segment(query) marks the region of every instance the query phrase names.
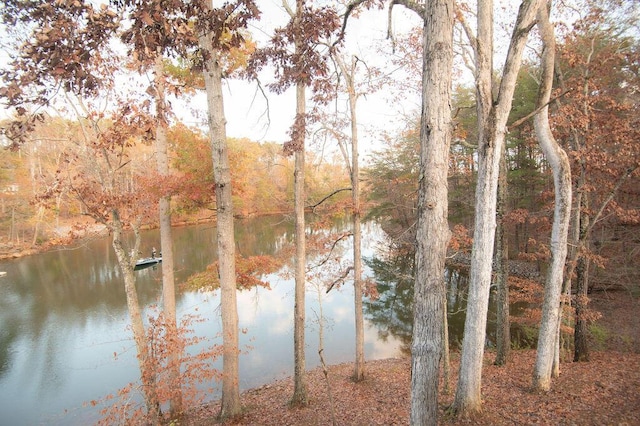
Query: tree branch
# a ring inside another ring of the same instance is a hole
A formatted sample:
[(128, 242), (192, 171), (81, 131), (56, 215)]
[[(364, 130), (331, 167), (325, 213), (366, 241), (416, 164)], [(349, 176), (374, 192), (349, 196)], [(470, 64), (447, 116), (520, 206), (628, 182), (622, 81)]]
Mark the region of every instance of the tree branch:
[(331, 255), (336, 246), (339, 242), (345, 238), (350, 237), (353, 235), (351, 232), (347, 232), (339, 237), (338, 239), (334, 241), (328, 254), (325, 258), (325, 259), (315, 265), (310, 267), (309, 270), (311, 270), (319, 267), (325, 264), (331, 257)]
[(344, 37), (346, 29), (348, 19), (353, 10), (357, 7), (363, 3), (364, 3), (370, 0), (355, 0), (348, 4), (343, 19), (343, 23), (340, 32), (336, 41), (332, 45), (332, 47), (336, 45), (342, 41)]
[(394, 5), (398, 4), (404, 6), (409, 9), (417, 13), (420, 17), (420, 18), (424, 19), (425, 11), (425, 7), (414, 0), (393, 0), (390, 5), (390, 9), (392, 9)]
[(544, 108), (553, 102), (564, 96), (572, 91), (572, 89), (569, 89), (555, 97), (550, 99), (548, 102), (540, 106), (525, 116), (517, 120), (507, 127), (507, 130), (510, 131), (518, 127), (528, 120), (534, 116)]
[(343, 281), (347, 277), (350, 272), (350, 271), (354, 269), (353, 266), (349, 266), (343, 273), (342, 275), (330, 284), (325, 293), (329, 293), (330, 290), (337, 284)]
[(334, 191), (328, 195), (326, 196), (317, 203), (313, 205), (307, 206), (307, 208), (310, 208), (312, 212), (316, 209), (315, 208), (334, 195), (340, 192), (345, 191), (349, 191), (353, 189), (351, 188), (342, 188)]

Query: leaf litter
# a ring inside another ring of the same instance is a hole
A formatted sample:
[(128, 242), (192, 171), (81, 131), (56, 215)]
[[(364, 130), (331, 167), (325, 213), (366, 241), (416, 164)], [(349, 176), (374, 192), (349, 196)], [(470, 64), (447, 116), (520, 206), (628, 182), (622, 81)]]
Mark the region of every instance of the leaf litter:
[[(626, 293), (601, 293), (592, 297), (592, 306), (604, 315), (597, 323), (608, 331), (604, 341), (596, 342), (600, 350), (592, 352), (590, 362), (561, 362), (560, 377), (553, 379), (551, 391), (544, 393), (532, 392), (530, 388), (536, 350), (513, 350), (506, 366), (493, 366), (494, 352), (485, 353), (482, 393), (483, 397), (483, 412), (467, 418), (453, 417), (446, 411), (453, 401), (459, 360), (459, 353), (451, 353), (451, 394), (444, 394), (441, 382), (439, 423), (454, 425), (640, 425), (640, 301)], [(348, 363), (328, 367), (337, 425), (409, 425), (411, 360), (407, 358), (367, 361), (364, 382), (356, 383), (351, 380), (353, 365)], [(307, 381), (310, 402), (308, 406), (292, 408), (287, 404), (293, 393), (293, 379), (285, 379), (242, 393), (242, 400), (245, 410), (242, 416), (223, 422), (228, 425), (332, 425), (332, 417), (326, 382), (321, 367), (308, 372)], [(219, 408), (219, 402), (215, 401), (193, 410), (179, 421), (179, 425), (208, 425), (221, 424), (216, 418)]]

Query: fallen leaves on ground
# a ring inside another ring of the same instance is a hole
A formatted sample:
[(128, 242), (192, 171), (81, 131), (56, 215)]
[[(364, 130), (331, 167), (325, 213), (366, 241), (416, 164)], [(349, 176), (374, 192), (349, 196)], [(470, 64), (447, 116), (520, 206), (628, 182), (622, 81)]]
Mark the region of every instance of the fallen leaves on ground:
[[(545, 393), (533, 393), (530, 388), (535, 355), (535, 350), (512, 351), (510, 360), (506, 366), (493, 366), (494, 353), (486, 353), (483, 374), (483, 413), (470, 418), (456, 418), (448, 415), (447, 409), (453, 400), (453, 392), (448, 395), (441, 394), (439, 424), (506, 425), (640, 425), (640, 353), (632, 351), (637, 347), (637, 329), (622, 328), (625, 333), (631, 332), (632, 343), (621, 352), (610, 350), (592, 353), (591, 363), (562, 363), (560, 377), (553, 380), (552, 389)], [(409, 423), (410, 392), (410, 359), (387, 359), (366, 362), (366, 380), (355, 384), (351, 379), (353, 364), (329, 366), (329, 377), (336, 425), (405, 425)], [(293, 383), (291, 379), (279, 381), (244, 393), (241, 398), (246, 410), (243, 416), (225, 423), (231, 425), (332, 425), (332, 407), (325, 378), (320, 368), (307, 373), (310, 405), (302, 408), (290, 408), (287, 403), (293, 394)], [(638, 301), (632, 298), (611, 299), (606, 297), (593, 304), (608, 307), (601, 322), (614, 334), (620, 322), (638, 322)], [(212, 403), (192, 411), (188, 417), (180, 421), (181, 425), (208, 425), (217, 424), (218, 403)], [(458, 372), (458, 355), (452, 354), (452, 372)], [(452, 374), (451, 388), (455, 389), (456, 375)]]

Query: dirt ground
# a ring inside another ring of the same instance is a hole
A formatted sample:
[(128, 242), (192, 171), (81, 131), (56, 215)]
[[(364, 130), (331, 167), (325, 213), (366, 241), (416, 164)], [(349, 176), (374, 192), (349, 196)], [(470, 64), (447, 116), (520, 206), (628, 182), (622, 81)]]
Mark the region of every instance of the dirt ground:
[[(591, 363), (562, 363), (560, 377), (553, 381), (552, 390), (546, 393), (533, 393), (530, 389), (535, 354), (533, 350), (512, 351), (510, 362), (502, 368), (492, 365), (494, 353), (487, 353), (483, 373), (483, 413), (472, 418), (461, 419), (449, 416), (446, 410), (453, 400), (458, 366), (458, 354), (452, 354), (452, 370), (451, 391), (448, 395), (441, 391), (439, 424), (505, 425), (640, 425), (640, 299), (624, 292), (592, 294), (592, 307), (601, 312), (593, 338)], [(246, 409), (242, 417), (225, 423), (243, 425), (404, 425), (409, 423), (410, 389), (410, 359), (388, 359), (367, 362), (365, 382), (357, 383), (351, 382), (352, 364), (329, 366), (328, 382), (320, 368), (308, 373), (310, 404), (304, 408), (288, 408), (288, 401), (293, 393), (293, 380), (283, 380), (243, 393), (242, 401)], [(179, 421), (179, 425), (203, 425), (216, 424), (217, 402), (193, 411), (189, 417)]]

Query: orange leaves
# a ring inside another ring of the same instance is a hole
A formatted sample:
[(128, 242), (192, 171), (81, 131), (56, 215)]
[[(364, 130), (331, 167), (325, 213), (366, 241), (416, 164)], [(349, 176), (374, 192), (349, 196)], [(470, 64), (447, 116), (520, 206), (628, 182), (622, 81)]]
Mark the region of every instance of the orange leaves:
[(269, 283), (258, 278), (275, 272), (282, 267), (282, 262), (278, 259), (272, 256), (253, 256), (246, 258), (236, 254), (236, 264), (237, 286), (241, 289), (248, 289), (259, 286), (269, 289), (270, 287)]
[(469, 231), (464, 225), (458, 224), (453, 226), (452, 235), (449, 244), (449, 250), (456, 252), (462, 251), (469, 252), (471, 248), (473, 240), (470, 235)]
[[(140, 360), (146, 374), (153, 376), (142, 380), (143, 383), (153, 382), (159, 403), (163, 407), (179, 395), (184, 407), (197, 407), (213, 389), (203, 389), (202, 384), (207, 385), (222, 378), (220, 372), (213, 367), (215, 360), (222, 355), (221, 346), (213, 344), (206, 348), (206, 339), (195, 335), (192, 325), (204, 321), (201, 317), (194, 315), (184, 315), (178, 324), (167, 320), (161, 312), (149, 315), (147, 329), (149, 345), (148, 357)], [(101, 411), (100, 425), (125, 424), (146, 424), (148, 420), (146, 411), (136, 395), (141, 389), (139, 383), (130, 383), (117, 391), (116, 395), (110, 394), (98, 400), (92, 400), (83, 405), (95, 407), (101, 404), (105, 406)], [(186, 348), (197, 348), (198, 352), (190, 351)]]
[[(236, 254), (236, 285), (238, 289), (250, 289), (257, 286), (270, 288), (269, 282), (261, 280), (262, 276), (276, 272), (282, 265), (282, 261), (273, 256), (256, 256), (246, 257)], [(220, 285), (220, 280), (218, 268), (218, 261), (208, 265), (205, 271), (193, 275), (185, 282), (184, 287), (192, 290), (205, 291), (210, 291), (217, 290)]]

